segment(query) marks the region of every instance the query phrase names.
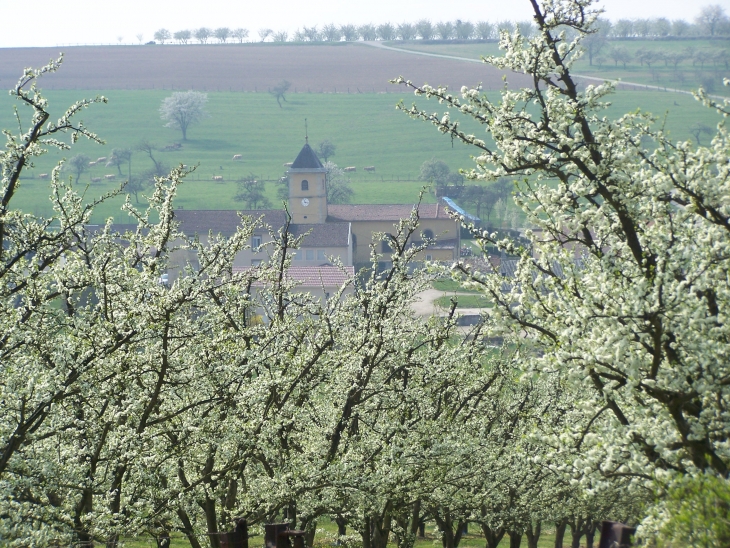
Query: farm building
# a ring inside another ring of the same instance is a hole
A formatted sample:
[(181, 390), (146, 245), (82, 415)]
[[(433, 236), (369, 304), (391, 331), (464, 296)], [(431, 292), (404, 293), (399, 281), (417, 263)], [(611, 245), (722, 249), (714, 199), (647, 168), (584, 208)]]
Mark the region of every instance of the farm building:
[[(372, 237), (373, 232), (394, 233), (394, 224), (410, 215), (413, 204), (351, 205), (327, 204), (326, 170), (308, 143), (305, 144), (288, 170), (290, 223), (289, 231), (295, 236), (305, 235), (300, 248), (293, 254), (292, 265), (298, 275), (310, 281), (314, 279), (329, 280), (333, 277), (320, 275), (325, 267), (331, 268), (330, 258), (336, 257), (346, 266), (350, 267), (369, 262)], [(458, 223), (449, 217), (442, 202), (434, 204), (422, 204), (419, 209), (421, 234), (426, 238), (433, 238), (437, 241), (422, 254), (421, 260), (452, 261), (457, 259), (460, 247)], [(177, 210), (175, 214), (183, 232), (191, 236), (196, 234), (204, 241), (210, 232), (227, 236), (232, 235), (240, 224), (239, 212), (222, 210)], [(251, 248), (237, 255), (234, 268), (243, 268), (255, 266), (267, 258), (267, 244), (272, 238), (268, 231), (263, 229), (255, 232), (252, 238)], [(253, 210), (240, 212), (240, 214), (259, 218), (275, 232), (286, 223), (286, 213), (281, 210)], [(175, 260), (181, 265), (194, 260), (193, 256), (178, 255)], [(379, 250), (386, 256), (390, 250), (386, 242), (382, 242)]]

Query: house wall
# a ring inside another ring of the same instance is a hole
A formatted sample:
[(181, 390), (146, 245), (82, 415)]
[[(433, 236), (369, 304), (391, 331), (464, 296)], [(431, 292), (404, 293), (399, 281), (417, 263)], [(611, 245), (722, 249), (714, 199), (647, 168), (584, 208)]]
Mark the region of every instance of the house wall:
[[(353, 255), (353, 264), (368, 262), (370, 258), (370, 246), (374, 232), (380, 232), (394, 234), (396, 230), (393, 221), (352, 221), (352, 232), (354, 236)], [(459, 239), (460, 230), (457, 223), (450, 219), (420, 219), (420, 232), (430, 229), (437, 240), (446, 239), (450, 240)], [(453, 249), (430, 249), (418, 255), (417, 260), (426, 260), (429, 254), (434, 261), (452, 261), (458, 259), (459, 244)], [(379, 243), (377, 251), (382, 253), (382, 248)], [(420, 240), (420, 235), (416, 238)]]
[[(346, 266), (352, 266), (352, 250), (350, 246), (339, 247), (335, 246), (325, 247), (319, 246), (304, 246), (295, 252), (292, 262), (292, 266), (318, 266), (329, 262), (329, 257), (337, 257)], [(273, 241), (267, 231), (256, 231), (252, 238), (251, 247), (256, 237), (260, 238), (261, 245), (260, 251), (254, 252), (252, 248), (245, 249), (238, 253), (234, 260), (234, 267), (247, 267), (254, 266), (257, 261), (269, 261), (272, 245), (267, 245)], [(178, 249), (172, 254), (168, 272), (168, 276), (171, 283), (176, 279), (183, 268), (189, 263), (197, 267), (197, 257), (193, 250), (182, 250)], [(199, 237), (201, 244), (207, 245), (209, 239), (207, 235)], [(312, 259), (307, 259), (307, 251), (311, 251)]]

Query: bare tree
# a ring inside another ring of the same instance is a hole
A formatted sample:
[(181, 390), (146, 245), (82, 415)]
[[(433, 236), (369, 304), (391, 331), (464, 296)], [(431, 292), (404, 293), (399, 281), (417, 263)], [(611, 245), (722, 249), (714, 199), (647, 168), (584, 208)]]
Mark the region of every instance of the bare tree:
[(316, 26), (309, 27), (303, 26), (303, 33), (306, 40), (311, 42), (320, 41), (320, 34), (318, 31)]
[(655, 19), (652, 21), (653, 33), (655, 36), (665, 37), (671, 34), (672, 30), (672, 24), (667, 18), (661, 17)]
[(269, 36), (273, 34), (273, 30), (269, 28), (262, 28), (258, 30), (258, 34), (261, 42), (264, 42)]
[(417, 22), (416, 27), (417, 33), (420, 38), (424, 40), (432, 40), (435, 35), (435, 30), (430, 20), (426, 19), (422, 19)]
[(241, 43), (249, 36), (249, 32), (248, 29), (240, 28), (236, 28), (232, 33), (232, 37), (236, 39)]
[(457, 20), (455, 23), (455, 32), (457, 39), (462, 40), (468, 40), (473, 37), (475, 32), (475, 28), (473, 24), (469, 21), (465, 21)]
[(134, 195), (136, 204), (139, 204), (139, 192), (143, 191), (147, 187), (149, 183), (149, 177), (142, 175), (138, 175), (134, 174), (136, 175), (130, 176), (124, 188), (129, 193)]
[(690, 132), (694, 137), (700, 147), (701, 143), (700, 139), (701, 135), (712, 135), (713, 133), (712, 128), (711, 128), (705, 124), (697, 122), (690, 128)]
[(672, 27), (671, 34), (675, 36), (684, 36), (690, 33), (692, 27), (687, 21), (680, 19), (672, 21)]
[(287, 42), (288, 38), (288, 34), (287, 31), (280, 31), (274, 33), (272, 38), (274, 42), (282, 43)]
[(592, 32), (585, 36), (582, 42), (589, 59), (589, 65), (593, 65), (594, 56), (597, 56), (607, 43), (607, 40), (611, 25), (610, 21), (603, 19), (598, 19), (594, 27)]
[(356, 26), (351, 24), (341, 25), (340, 29), (341, 33), (345, 40), (349, 42), (358, 40), (359, 34)]
[(342, 37), (342, 33), (340, 29), (337, 25), (332, 24), (328, 24), (323, 27), (322, 32), (322, 36), (325, 41), (334, 42), (340, 41)]
[(502, 20), (504, 21), (499, 21), (496, 25), (498, 34), (502, 31), (513, 32), (515, 25), (516, 24), (508, 20)]
[(281, 109), (282, 107), (281, 100), (286, 102), (285, 93), (290, 89), (291, 84), (288, 80), (283, 80), (269, 90), (269, 91), (276, 99)]
[(332, 162), (325, 162), (323, 167), (327, 170), (326, 175), (326, 193), (328, 203), (335, 204), (343, 204), (350, 203), (354, 194), (349, 177), (345, 175), (344, 170)]
[(154, 33), (154, 39), (164, 44), (166, 40), (170, 40), (171, 36), (170, 32), (166, 29), (163, 28), (158, 30)]
[(460, 197), (460, 201), (465, 204), (470, 204), (475, 208), (477, 217), (481, 217), (483, 212), (486, 214), (486, 221), (489, 222), (491, 213), (499, 197), (496, 192), (489, 188), (481, 185), (469, 185), (464, 188)]
[(377, 36), (379, 40), (386, 41), (390, 41), (396, 39), (396, 30), (395, 26), (390, 23), (385, 23), (377, 26)]
[(444, 22), (438, 22), (436, 25), (436, 30), (437, 34), (441, 40), (449, 40), (453, 38), (454, 31), (454, 27), (452, 23), (448, 21)]
[(191, 38), (192, 34), (190, 30), (182, 30), (174, 33), (173, 38), (181, 44), (187, 44)]
[(397, 35), (399, 39), (404, 40), (411, 40), (415, 39), (417, 35), (417, 31), (415, 25), (408, 23), (403, 23), (398, 25), (397, 30)]
[(610, 49), (609, 53), (609, 57), (615, 62), (615, 66), (618, 66), (619, 61), (625, 69), (627, 62), (629, 62), (632, 57), (630, 52), (626, 48), (617, 46)]
[(220, 43), (226, 43), (227, 39), (230, 37), (231, 33), (229, 28), (225, 27), (221, 27), (214, 30), (214, 36), (218, 39)]
[(728, 21), (723, 8), (718, 3), (713, 5), (704, 6), (695, 20), (698, 25), (707, 33), (708, 33), (713, 37), (719, 29), (719, 27)]
[(142, 45), (144, 35), (140, 33), (135, 35), (140, 45), (141, 43)]
[(377, 39), (377, 31), (376, 27), (372, 24), (364, 24), (359, 27), (358, 31), (360, 35), (364, 41), (373, 41)]
[(620, 19), (613, 25), (612, 32), (612, 36), (620, 38), (628, 38), (633, 36), (633, 21), (626, 19)]
[(532, 37), (536, 33), (537, 29), (532, 21), (527, 20), (525, 21), (520, 21), (516, 23), (516, 26), (519, 31), (521, 35), (527, 38)]
[(194, 32), (194, 37), (202, 44), (206, 44), (212, 33), (210, 29), (205, 27), (198, 28)]
[(131, 164), (132, 150), (123, 148), (113, 148), (106, 163), (106, 167), (116, 167), (120, 176), (122, 176), (121, 165), (126, 163), (128, 166), (128, 175), (131, 179)]
[(330, 140), (324, 140), (318, 144), (316, 150), (318, 156), (326, 162), (331, 157), (335, 155), (336, 146)]
[(237, 181), (238, 191), (234, 198), (235, 201), (243, 202), (248, 209), (267, 209), (271, 207), (271, 202), (265, 194), (265, 183), (257, 180), (257, 178), (253, 173)]
[(478, 38), (484, 40), (490, 39), (494, 37), (495, 28), (494, 25), (486, 21), (479, 21), (475, 27), (475, 33)]
[(153, 168), (148, 173), (150, 179), (153, 175), (159, 176), (164, 176), (168, 171), (164, 163), (154, 157), (154, 153), (157, 149), (156, 146), (149, 141), (143, 140), (137, 145), (136, 149), (141, 152), (146, 153), (153, 163)]
[(76, 178), (75, 182), (78, 183), (82, 174), (89, 170), (89, 165), (90, 159), (87, 155), (79, 154), (72, 157), (67, 161), (66, 165), (68, 169), (72, 171), (76, 174)]

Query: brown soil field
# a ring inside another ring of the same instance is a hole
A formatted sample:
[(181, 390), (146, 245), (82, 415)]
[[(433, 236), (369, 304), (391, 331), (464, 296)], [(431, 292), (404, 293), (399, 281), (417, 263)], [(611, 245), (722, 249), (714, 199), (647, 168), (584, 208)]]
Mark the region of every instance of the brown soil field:
[[(458, 90), (463, 85), (483, 84), (484, 89), (497, 89), (503, 87), (502, 72), (489, 66), (454, 60), (412, 55), (353, 43), (342, 43), (337, 45), (282, 45), (272, 44), (97, 46), (57, 48), (0, 48), (0, 87), (8, 89), (15, 84), (24, 67), (40, 67), (63, 51), (65, 55), (64, 66), (58, 73), (42, 78), (42, 87), (49, 89), (80, 89), (99, 90), (122, 89), (193, 89), (203, 91), (230, 91), (263, 92), (284, 79), (291, 82), (291, 92), (332, 93), (366, 93), (403, 92), (403, 87), (389, 84), (389, 80), (401, 75), (419, 84), (448, 85), (451, 90)], [(511, 74), (508, 82), (514, 86), (527, 86), (531, 83), (524, 75)]]

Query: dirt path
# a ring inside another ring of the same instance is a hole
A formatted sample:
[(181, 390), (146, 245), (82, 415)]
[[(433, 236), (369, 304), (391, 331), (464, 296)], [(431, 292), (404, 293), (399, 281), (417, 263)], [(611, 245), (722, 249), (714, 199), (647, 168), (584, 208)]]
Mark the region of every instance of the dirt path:
[[(431, 288), (423, 292), (418, 295), (418, 300), (411, 305), (416, 315), (421, 316), (442, 315), (446, 315), (446, 310), (436, 304), (436, 300), (444, 296), (474, 295), (474, 293), (464, 292), (443, 291)], [(474, 308), (457, 308), (459, 315), (478, 315), (484, 309)]]

